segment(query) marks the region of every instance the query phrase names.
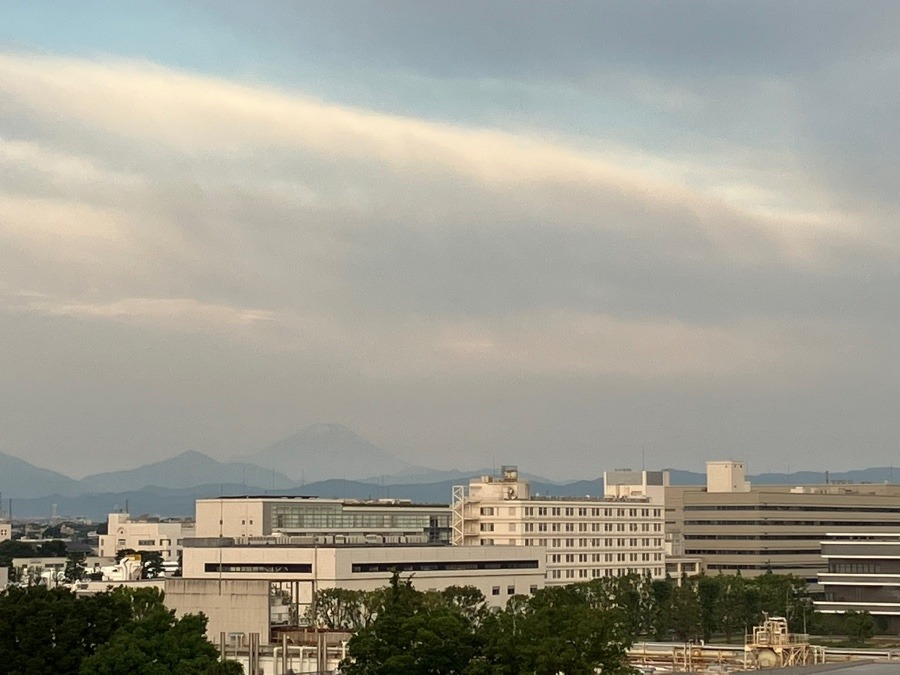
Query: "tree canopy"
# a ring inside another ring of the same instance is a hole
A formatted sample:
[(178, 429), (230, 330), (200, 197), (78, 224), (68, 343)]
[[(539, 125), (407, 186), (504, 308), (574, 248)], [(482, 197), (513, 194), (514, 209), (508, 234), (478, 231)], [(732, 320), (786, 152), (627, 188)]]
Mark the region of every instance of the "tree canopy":
[(179, 619), (163, 605), (163, 594), (157, 589), (150, 588), (129, 590), (119, 589), (91, 596), (79, 597), (66, 588), (53, 588), (37, 585), (29, 587), (12, 587), (0, 595), (0, 669), (0, 675), (40, 675), (51, 672), (96, 674), (109, 673), (130, 673), (151, 675), (168, 673), (232, 675), (242, 672), (240, 665), (233, 662), (219, 663), (217, 651), (204, 637), (206, 619), (201, 615), (188, 615)]

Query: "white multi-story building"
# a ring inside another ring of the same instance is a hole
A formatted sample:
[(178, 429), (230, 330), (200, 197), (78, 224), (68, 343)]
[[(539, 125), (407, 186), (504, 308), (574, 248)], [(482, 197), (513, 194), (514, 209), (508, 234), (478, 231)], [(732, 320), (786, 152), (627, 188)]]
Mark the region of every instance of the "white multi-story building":
[(11, 527), (11, 523), (6, 521), (0, 521), (0, 542), (6, 541), (11, 539), (12, 528)]
[(501, 477), (485, 476), (471, 480), (468, 486), (455, 486), (453, 492), (452, 542), (458, 546), (539, 546), (546, 549), (546, 581), (548, 585), (572, 583), (607, 576), (621, 576), (629, 573), (648, 574), (657, 579), (665, 576), (664, 497), (668, 476), (667, 472), (621, 471), (605, 474), (605, 496), (580, 498), (532, 495), (529, 482), (519, 478), (517, 467), (503, 467)]
[(152, 518), (148, 517), (133, 519), (126, 513), (114, 513), (108, 515), (107, 532), (99, 534), (99, 557), (114, 558), (118, 551), (125, 549), (158, 552), (167, 560), (176, 560), (181, 552), (184, 537), (195, 537), (195, 525), (193, 520)]

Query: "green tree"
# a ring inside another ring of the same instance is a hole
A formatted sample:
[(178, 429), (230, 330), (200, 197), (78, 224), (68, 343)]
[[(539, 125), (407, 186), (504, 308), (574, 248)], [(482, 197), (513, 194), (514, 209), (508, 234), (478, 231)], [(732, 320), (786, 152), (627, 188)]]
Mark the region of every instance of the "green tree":
[(699, 610), (699, 620), (700, 630), (704, 640), (709, 642), (713, 633), (718, 631), (722, 623), (722, 615), (720, 603), (720, 586), (714, 579), (705, 575), (701, 575), (696, 578), (696, 588)]
[(37, 548), (37, 555), (44, 557), (63, 557), (67, 556), (66, 543), (60, 540), (54, 540), (42, 543)]
[(506, 610), (489, 618), (480, 632), (485, 642), (481, 656), (472, 663), (469, 673), (490, 673), (494, 675), (517, 675), (525, 672), (540, 675), (554, 675), (559, 672), (575, 675), (593, 674), (599, 669), (605, 674), (631, 673), (626, 658), (626, 650), (633, 641), (629, 620), (622, 608), (604, 606), (597, 594), (598, 588), (615, 588), (615, 584), (598, 584), (582, 583), (543, 589), (530, 598), (508, 603)]
[(680, 640), (685, 641), (699, 637), (701, 630), (701, 615), (700, 604), (697, 593), (694, 580), (683, 576), (680, 584), (673, 589), (670, 614), (671, 620), (671, 628)]
[(64, 577), (67, 583), (73, 583), (81, 580), (85, 572), (85, 563), (86, 557), (84, 553), (80, 552), (74, 552), (68, 554), (66, 558), (66, 562), (64, 570)]
[(851, 611), (844, 614), (844, 628), (850, 642), (856, 646), (864, 646), (867, 640), (874, 636), (875, 630), (875, 623), (873, 617), (867, 612), (861, 612)]
[(434, 673), (464, 673), (478, 651), (474, 628), (462, 611), (447, 602), (436, 602), (433, 595), (428, 603), (424, 594), (415, 590), (408, 579), (403, 581), (395, 572), (386, 593), (384, 606), (373, 622), (356, 633), (348, 645), (349, 659), (341, 666), (347, 675), (390, 675), (401, 673), (412, 675), (424, 675)]
[(0, 665), (0, 675), (38, 675), (44, 673), (77, 673), (82, 660), (107, 641), (118, 628), (130, 620), (131, 614), (127, 603), (123, 597), (106, 593), (90, 597), (79, 598), (66, 588), (48, 588), (40, 585), (24, 588), (12, 587), (0, 596)]
[(239, 675), (244, 669), (235, 662), (219, 662), (216, 648), (205, 639), (206, 618), (201, 615), (186, 615), (178, 620), (173, 611), (157, 606), (152, 608), (142, 617), (125, 625), (114, 633), (108, 643), (101, 646), (90, 656), (83, 661), (79, 672), (83, 675), (117, 675), (123, 673), (136, 673), (142, 675)]
[(141, 572), (141, 579), (154, 579), (159, 578), (163, 570), (162, 566), (163, 560), (162, 554), (156, 551), (136, 551), (141, 557), (142, 567)]

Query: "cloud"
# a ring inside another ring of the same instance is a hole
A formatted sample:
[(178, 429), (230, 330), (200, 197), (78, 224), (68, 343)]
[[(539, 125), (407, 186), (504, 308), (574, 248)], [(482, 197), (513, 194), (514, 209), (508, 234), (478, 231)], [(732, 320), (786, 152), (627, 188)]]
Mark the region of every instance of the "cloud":
[[(265, 430), (266, 412), (294, 399), (334, 420), (368, 405), (402, 422), (402, 397), (456, 397), (446, 404), (464, 418), (467, 385), (533, 407), (547, 381), (579, 383), (555, 401), (556, 421), (608, 386), (692, 391), (797, 395), (859, 372), (873, 372), (896, 352), (900, 251), (894, 207), (865, 199), (845, 202), (829, 183), (795, 165), (764, 170), (760, 157), (705, 155), (677, 160), (622, 143), (587, 145), (528, 132), (442, 123), (332, 103), (303, 94), (198, 76), (142, 62), (77, 60), (18, 53), (0, 55), (0, 173), (0, 284), (6, 324), (69, 326), (100, 361), (122, 338), (140, 344), (171, 334), (172, 344), (152, 345), (159, 356), (175, 351), (188, 367), (248, 371), (248, 353), (278, 394), (247, 413)], [(224, 363), (202, 363), (204, 339), (226, 343)], [(204, 393), (222, 398), (217, 379)], [(443, 425), (437, 402), (429, 421)]]

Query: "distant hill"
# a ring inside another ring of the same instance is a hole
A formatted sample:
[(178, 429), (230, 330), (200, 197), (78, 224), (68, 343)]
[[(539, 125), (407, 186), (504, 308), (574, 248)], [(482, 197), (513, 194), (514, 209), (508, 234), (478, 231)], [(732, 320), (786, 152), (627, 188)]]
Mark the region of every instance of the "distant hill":
[(85, 477), (77, 483), (81, 494), (94, 493), (117, 492), (129, 490), (139, 490), (148, 486), (158, 486), (176, 489), (221, 483), (241, 485), (257, 490), (264, 489), (281, 489), (293, 487), (296, 483), (283, 474), (251, 464), (239, 462), (220, 462), (198, 452), (189, 451), (175, 457), (129, 470), (97, 474)]
[(341, 424), (315, 424), (260, 451), (247, 456), (245, 460), (257, 465), (284, 473), (296, 482), (309, 482), (337, 478), (349, 480), (361, 480), (406, 473), (410, 475), (430, 473), (432, 469), (416, 466), (397, 457), (388, 451), (373, 444)]
[(11, 498), (17, 498), (48, 494), (56, 492), (63, 493), (77, 492), (77, 481), (54, 471), (35, 466), (25, 461), (12, 456), (0, 453), (0, 491), (4, 500)]

